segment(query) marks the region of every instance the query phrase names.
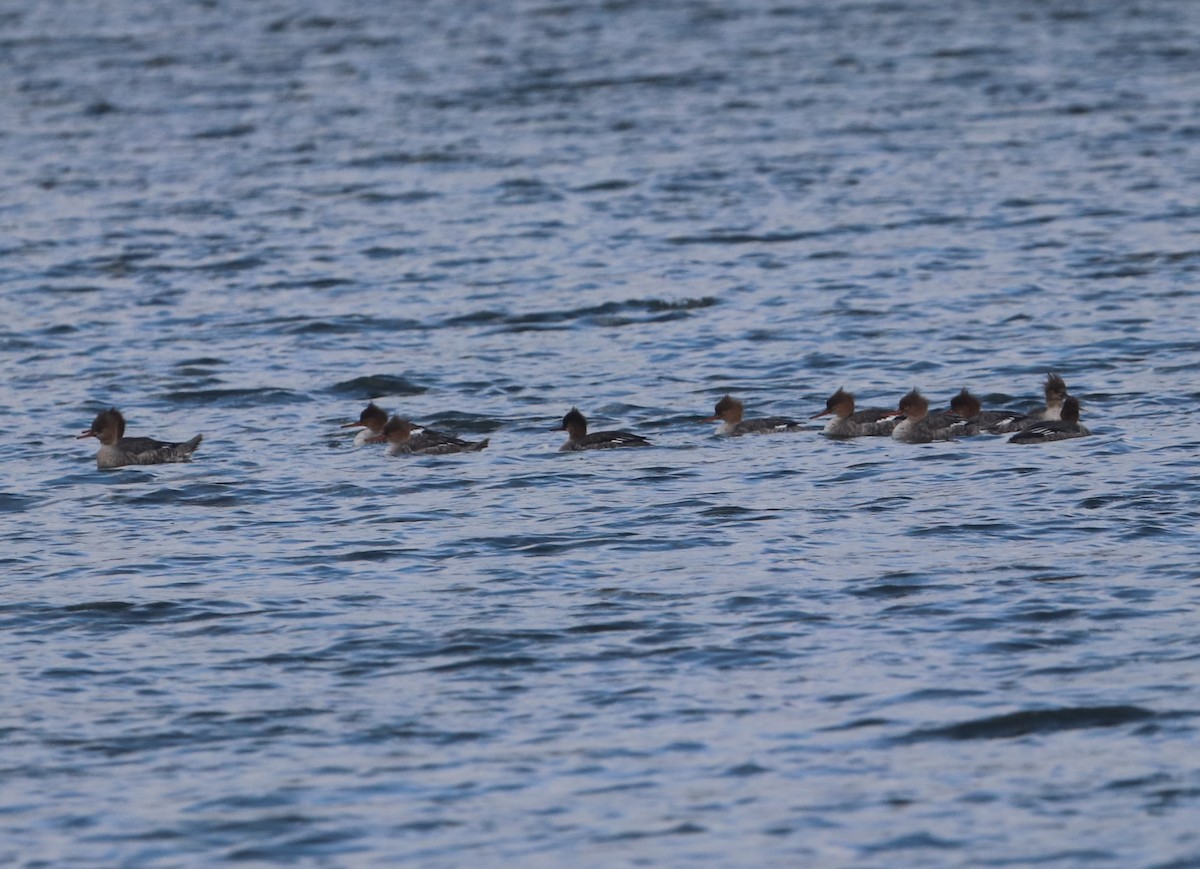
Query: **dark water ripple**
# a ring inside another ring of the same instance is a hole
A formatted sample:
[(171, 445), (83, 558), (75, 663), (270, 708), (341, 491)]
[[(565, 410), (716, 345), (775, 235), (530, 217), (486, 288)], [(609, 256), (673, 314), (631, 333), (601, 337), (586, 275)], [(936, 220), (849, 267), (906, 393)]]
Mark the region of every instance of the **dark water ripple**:
[[(126, 5), (0, 7), (0, 299), (2, 518), (0, 865), (208, 865), (214, 862), (459, 865), (1184, 866), (1197, 864), (1196, 631), (1198, 316), (1195, 304), (1200, 6), (1167, 0), (1131, 4), (734, 2), (486, 4), (260, 3), (245, 7), (136, 0)], [(921, 446), (796, 436), (719, 441), (698, 421), (726, 391), (744, 397), (752, 415), (812, 416), (839, 385), (883, 406), (918, 384), (940, 405), (966, 384), (991, 407), (1032, 408), (1050, 370), (1065, 376), (1097, 436), (1033, 449), (989, 437)], [(344, 429), (368, 399), (427, 424), (492, 442), (484, 453), (404, 461), (352, 446)], [(72, 439), (101, 408), (122, 406), (133, 434), (206, 438), (193, 464), (95, 471), (93, 442)], [(560, 455), (554, 425), (576, 404), (600, 427), (632, 428), (654, 440), (654, 450)]]

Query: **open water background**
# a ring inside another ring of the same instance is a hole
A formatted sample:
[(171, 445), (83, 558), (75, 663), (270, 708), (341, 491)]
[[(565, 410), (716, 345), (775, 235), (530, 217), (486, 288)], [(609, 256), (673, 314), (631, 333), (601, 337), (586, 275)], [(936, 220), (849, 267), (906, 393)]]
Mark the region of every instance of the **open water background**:
[[(220, 862), (325, 866), (1192, 866), (1200, 865), (1200, 601), (1196, 404), (1200, 396), (1200, 5), (1187, 0), (591, 2), (109, 0), (30, 4), (0, 1), (0, 697), (0, 864), (18, 866), (201, 866)], [(695, 420), (730, 390), (755, 414), (811, 415), (839, 385), (878, 405), (919, 384), (940, 404), (966, 384), (994, 407), (1035, 405), (1044, 371), (1062, 372), (1097, 436), (1036, 449), (989, 437), (923, 446), (796, 436), (720, 441)], [(425, 423), (493, 441), (481, 454), (409, 461), (353, 447), (343, 429), (370, 397)], [(193, 464), (97, 472), (94, 442), (70, 439), (107, 405), (124, 409), (133, 435), (206, 436)], [(560, 455), (551, 427), (575, 403), (600, 427), (629, 427), (654, 439), (655, 449)]]

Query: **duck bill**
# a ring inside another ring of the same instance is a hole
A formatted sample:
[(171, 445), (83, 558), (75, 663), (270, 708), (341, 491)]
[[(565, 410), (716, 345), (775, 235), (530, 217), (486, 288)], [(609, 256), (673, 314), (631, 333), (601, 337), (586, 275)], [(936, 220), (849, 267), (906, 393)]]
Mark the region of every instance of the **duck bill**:
[(707, 416), (709, 417), (701, 418), (699, 421), (703, 423), (709, 423), (714, 422), (720, 419), (719, 415)]
[(353, 422), (343, 423), (339, 428), (365, 427), (365, 423), (358, 421), (354, 421)]
[(81, 433), (74, 438), (77, 439), (81, 439), (98, 436), (96, 432), (91, 430), (86, 430)]
[(821, 411), (809, 417), (811, 419), (815, 419), (826, 416), (832, 413), (832, 408)]

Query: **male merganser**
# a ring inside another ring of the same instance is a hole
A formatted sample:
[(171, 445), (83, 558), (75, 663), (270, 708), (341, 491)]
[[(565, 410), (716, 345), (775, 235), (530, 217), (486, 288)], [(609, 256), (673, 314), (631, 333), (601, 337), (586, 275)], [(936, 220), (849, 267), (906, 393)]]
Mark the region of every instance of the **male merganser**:
[(387, 441), (389, 445), (387, 452), (390, 456), (405, 454), (438, 455), (465, 452), (479, 451), (487, 447), (489, 442), (487, 438), (480, 441), (471, 442), (427, 428), (415, 426), (408, 420), (393, 415), (385, 425), (381, 434), (374, 436), (369, 442)]
[(929, 414), (928, 401), (915, 387), (900, 400), (897, 412), (903, 416), (892, 431), (892, 438), (909, 443), (926, 443), (938, 440), (950, 440), (956, 436), (955, 428), (963, 423), (963, 419), (956, 414), (941, 412)]
[(183, 462), (190, 460), (191, 455), (204, 437), (199, 434), (186, 442), (179, 443), (165, 442), (143, 437), (131, 438), (124, 437), (126, 423), (121, 413), (113, 407), (98, 414), (89, 429), (81, 433), (77, 438), (97, 437), (102, 445), (96, 455), (98, 469), (107, 469), (125, 466)]
[(880, 408), (870, 408), (855, 412), (855, 397), (840, 387), (827, 401), (825, 410), (813, 415), (812, 419), (832, 414), (823, 431), (826, 436), (832, 438), (852, 438), (864, 436), (889, 436), (899, 420), (898, 411)]
[(371, 401), (366, 408), (362, 411), (358, 420), (343, 424), (341, 428), (361, 427), (362, 430), (357, 433), (354, 439), (354, 446), (361, 446), (370, 442), (379, 442), (377, 439), (383, 432), (388, 419), (387, 413)]
[(559, 451), (575, 451), (606, 448), (651, 446), (650, 442), (643, 437), (626, 431), (604, 431), (587, 434), (587, 420), (577, 408), (572, 408), (564, 417), (561, 425), (551, 431), (567, 431), (568, 437)]
[(743, 420), (744, 404), (730, 395), (726, 395), (716, 403), (714, 416), (703, 418), (702, 422), (722, 421), (714, 433), (718, 436), (739, 436), (747, 434), (763, 434), (800, 431), (804, 427), (799, 423), (788, 418), (774, 417)]
[(986, 426), (988, 431), (994, 433), (1008, 433), (1022, 430), (1039, 421), (1051, 421), (1061, 419), (1062, 408), (1068, 392), (1065, 382), (1061, 376), (1053, 373), (1047, 373), (1043, 386), (1046, 405), (1024, 414), (1016, 413), (990, 412), (995, 417)]
[(1009, 439), (1008, 443), (1040, 443), (1087, 436), (1091, 435), (1091, 431), (1079, 423), (1080, 405), (1076, 398), (1068, 396), (1063, 402), (1060, 411), (1060, 419), (1036, 422), (1015, 434)]

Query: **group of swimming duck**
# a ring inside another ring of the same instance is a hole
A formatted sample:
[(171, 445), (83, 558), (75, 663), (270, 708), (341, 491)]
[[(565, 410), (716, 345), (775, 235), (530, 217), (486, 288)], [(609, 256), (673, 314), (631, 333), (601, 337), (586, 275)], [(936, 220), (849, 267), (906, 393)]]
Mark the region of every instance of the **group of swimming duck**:
[[(1091, 435), (1079, 421), (1080, 406), (1058, 374), (1048, 374), (1044, 383), (1046, 405), (1026, 413), (982, 410), (981, 401), (964, 387), (951, 401), (949, 409), (930, 412), (928, 400), (915, 388), (901, 398), (896, 409), (872, 408), (856, 411), (854, 396), (840, 388), (827, 400), (825, 409), (810, 418), (830, 417), (822, 432), (830, 438), (844, 439), (885, 435), (909, 443), (924, 443), (986, 433), (1014, 433), (1009, 443), (1041, 443)], [(388, 443), (388, 454), (439, 455), (483, 450), (489, 440), (469, 441), (424, 427), (397, 416), (391, 416), (371, 401), (357, 419), (341, 427), (361, 427), (354, 444)], [(116, 408), (101, 412), (79, 438), (96, 437), (101, 443), (96, 463), (100, 469), (188, 461), (203, 438), (200, 434), (183, 443), (124, 437), (125, 419)], [(744, 404), (728, 394), (715, 403), (714, 414), (700, 421), (720, 423), (715, 434), (725, 437), (800, 431), (806, 428), (803, 423), (783, 417), (744, 419)], [(651, 446), (649, 439), (631, 432), (615, 430), (588, 433), (586, 417), (573, 407), (553, 430), (568, 433), (560, 451)]]

